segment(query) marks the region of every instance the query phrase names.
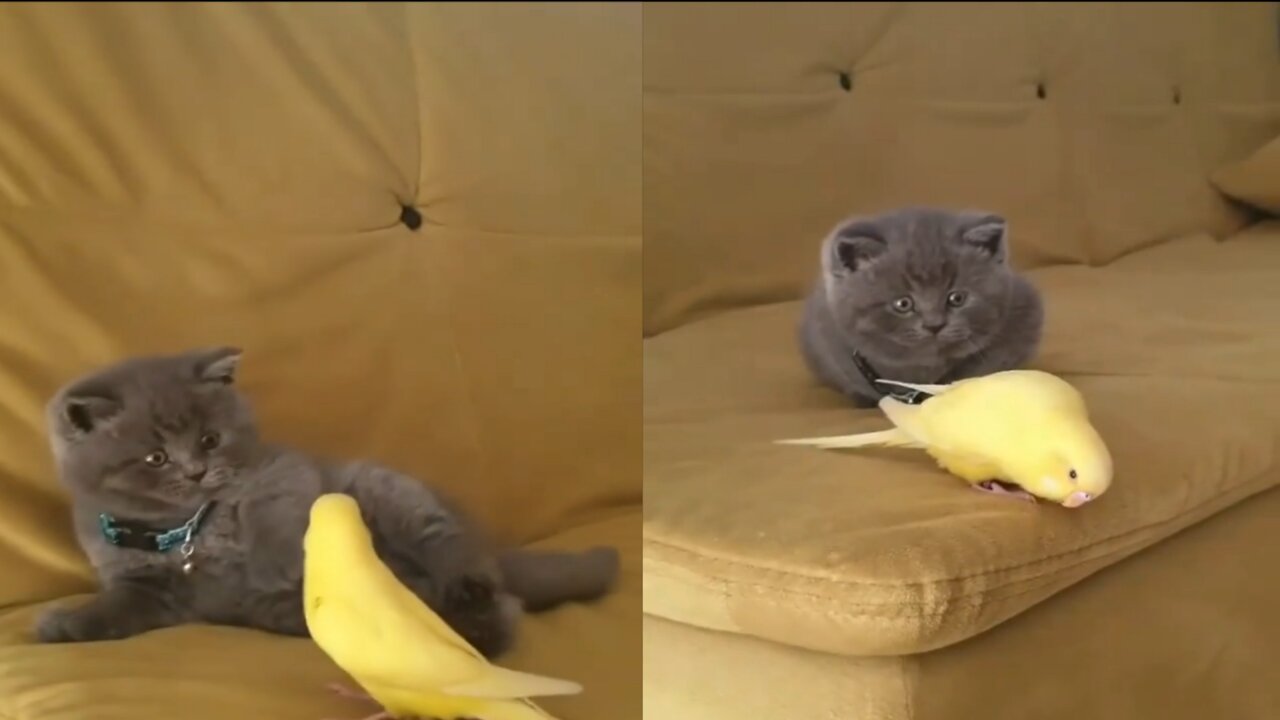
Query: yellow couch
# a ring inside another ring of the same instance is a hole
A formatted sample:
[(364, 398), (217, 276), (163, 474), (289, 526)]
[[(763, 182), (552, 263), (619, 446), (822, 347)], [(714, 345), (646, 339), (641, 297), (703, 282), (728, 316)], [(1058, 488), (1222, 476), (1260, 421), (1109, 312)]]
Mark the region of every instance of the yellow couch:
[[(1280, 336), (1280, 149), (1267, 144), (1280, 134), (1280, 41), (1275, 3), (800, 3), (646, 4), (643, 11), (645, 294), (645, 717), (735, 720), (1200, 719), (1265, 720), (1280, 717), (1280, 582), (1273, 550), (1280, 526)], [(892, 453), (838, 454), (774, 445), (775, 439), (856, 432), (885, 426), (877, 410), (855, 410), (807, 374), (794, 340), (801, 298), (814, 279), (820, 240), (845, 215), (919, 204), (985, 209), (1009, 218), (1014, 260), (1047, 297), (1046, 337), (1033, 366), (1064, 375), (1083, 391), (1116, 459), (1117, 481), (1105, 498), (1078, 511), (1009, 501), (969, 491), (922, 456)]]
[(65, 494), (53, 478), (41, 412), (53, 389), (85, 370), (133, 354), (223, 343), (244, 347), (243, 379), (271, 438), (333, 455), (374, 457), (451, 490), (505, 541), (570, 548), (608, 542), (623, 551), (623, 578), (614, 595), (597, 604), (571, 606), (528, 620), (508, 665), (582, 681), (585, 695), (547, 700), (544, 706), (563, 720), (626, 720), (640, 717), (640, 194), (640, 10), (637, 4), (7, 4), (0, 8), (0, 719), (9, 720), (362, 717), (369, 708), (331, 696), (323, 685), (343, 677), (311, 642), (227, 628), (183, 627), (115, 643), (42, 647), (32, 641), (32, 619), (43, 605), (94, 591), (94, 578), (71, 535)]

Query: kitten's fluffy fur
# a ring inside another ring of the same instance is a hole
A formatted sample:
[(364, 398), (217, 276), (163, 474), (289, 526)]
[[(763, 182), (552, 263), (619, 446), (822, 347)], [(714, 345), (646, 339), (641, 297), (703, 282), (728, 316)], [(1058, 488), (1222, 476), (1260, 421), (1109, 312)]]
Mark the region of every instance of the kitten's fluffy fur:
[[(298, 636), (307, 635), (301, 600), (302, 541), (312, 501), (323, 492), (345, 492), (358, 499), (380, 555), (401, 580), (483, 653), (492, 658), (510, 647), (521, 609), (541, 610), (565, 601), (593, 599), (607, 592), (617, 573), (617, 552), (602, 547), (579, 553), (496, 552), (436, 493), (414, 479), (369, 462), (334, 463), (261, 441), (248, 401), (234, 384), (240, 351), (226, 348), (168, 356), (135, 358), (93, 373), (64, 387), (47, 406), (50, 437), (60, 478), (71, 493), (76, 536), (99, 574), (102, 592), (83, 606), (50, 610), (37, 621), (37, 636), (44, 642), (114, 640), (184, 622), (233, 625)], [(179, 551), (160, 553), (114, 546), (104, 539), (97, 520), (102, 512), (162, 529), (181, 526), (207, 500), (217, 501), (195, 539), (194, 572), (184, 575)]]
[(905, 208), (877, 216), (849, 219), (839, 224), (822, 244), (820, 277), (807, 300), (798, 337), (806, 364), (820, 381), (848, 397), (858, 407), (873, 407), (887, 388), (872, 388), (851, 358), (855, 350), (864, 357), (880, 378), (914, 383), (944, 383), (1022, 366), (1034, 356), (1040, 340), (1043, 320), (1042, 299), (1035, 288), (1009, 266), (1007, 223), (998, 214), (924, 208)]

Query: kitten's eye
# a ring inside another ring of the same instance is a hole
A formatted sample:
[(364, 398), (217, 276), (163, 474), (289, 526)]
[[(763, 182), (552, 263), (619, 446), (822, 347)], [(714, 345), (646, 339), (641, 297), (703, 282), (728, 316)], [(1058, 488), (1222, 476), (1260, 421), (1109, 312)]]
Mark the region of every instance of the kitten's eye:
[(221, 438), (219, 434), (215, 432), (211, 432), (203, 435), (200, 440), (200, 445), (203, 450), (212, 450), (219, 446)]
[(897, 299), (892, 303), (892, 306), (895, 311), (904, 314), (909, 312), (913, 309), (914, 305), (912, 298), (905, 296)]
[(947, 303), (949, 306), (954, 308), (962, 306), (967, 300), (967, 293), (960, 291), (953, 291), (947, 295)]
[(168, 456), (163, 450), (158, 450), (152, 452), (145, 457), (144, 460), (149, 466), (156, 467), (160, 467), (164, 465), (168, 462)]

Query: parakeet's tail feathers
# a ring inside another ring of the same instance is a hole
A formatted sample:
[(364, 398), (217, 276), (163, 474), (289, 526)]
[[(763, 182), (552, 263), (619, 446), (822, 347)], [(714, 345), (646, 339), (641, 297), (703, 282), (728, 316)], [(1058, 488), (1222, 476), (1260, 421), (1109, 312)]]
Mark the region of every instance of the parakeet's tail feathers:
[(494, 720), (558, 720), (540, 707), (528, 700), (517, 700), (507, 703), (503, 703), (501, 707), (495, 708), (490, 708), (485, 716)]
[(779, 444), (810, 446), (826, 449), (848, 449), (873, 446), (886, 447), (908, 447), (915, 448), (922, 447), (919, 443), (901, 430), (895, 428), (889, 430), (852, 435), (783, 440), (775, 441)]
[(616, 549), (609, 547), (596, 547), (581, 552), (519, 549), (504, 551), (498, 557), (506, 591), (519, 598), (528, 612), (540, 612), (567, 602), (587, 602), (595, 600), (608, 593), (615, 584), (619, 571), (619, 555)]
[(932, 395), (939, 395), (944, 393), (953, 388), (955, 386), (948, 384), (920, 384), (908, 383), (883, 379), (879, 379), (876, 383), (896, 386), (923, 392)]
[(491, 665), (484, 670), (481, 677), (465, 682), (442, 687), (441, 691), (451, 695), (487, 699), (514, 699), (534, 697), (580, 694), (583, 690), (580, 684), (570, 681), (526, 673)]

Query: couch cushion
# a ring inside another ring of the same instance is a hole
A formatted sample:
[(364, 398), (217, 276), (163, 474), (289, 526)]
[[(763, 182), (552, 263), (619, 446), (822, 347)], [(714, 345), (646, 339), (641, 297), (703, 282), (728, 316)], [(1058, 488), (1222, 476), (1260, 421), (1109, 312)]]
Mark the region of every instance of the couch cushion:
[[(267, 718), (274, 720), (317, 720), (324, 717), (363, 717), (373, 712), (372, 707), (335, 698), (323, 687), (330, 682), (351, 682), (312, 642), (233, 628), (187, 626), (148, 633), (126, 641), (74, 645), (36, 646), (30, 628), (42, 606), (29, 606), (0, 612), (0, 718), (7, 720), (129, 720), (172, 717), (188, 719)], [(639, 512), (631, 511), (568, 530), (536, 544), (540, 547), (574, 548), (597, 543), (613, 544), (624, 550), (623, 578), (616, 593), (597, 604), (568, 606), (553, 613), (529, 617), (515, 651), (501, 661), (505, 666), (573, 679), (585, 685), (580, 696), (544, 699), (543, 707), (563, 720), (640, 717), (639, 546)], [(80, 602), (78, 596), (58, 602)]]
[(1280, 586), (1271, 549), (1280, 533), (1280, 490), (1273, 489), (1159, 544), (1137, 557), (1114, 565), (993, 630), (952, 647), (909, 657), (842, 657), (784, 646), (756, 638), (714, 632), (652, 617), (645, 620), (645, 709), (649, 717), (712, 720), (823, 718), (891, 720), (1053, 720), (1158, 718), (1162, 720), (1274, 720), (1280, 700), (1274, 669), (1280, 666), (1280, 619), (1274, 609)]
[(1169, 238), (1200, 231), (1222, 236), (1240, 227), (1245, 216), (1214, 190), (1207, 177), (1223, 163), (1243, 157), (1280, 132), (1280, 73), (1274, 4), (1265, 3), (803, 3), (742, 3), (730, 13), (710, 3), (646, 3), (644, 7), (644, 194), (646, 331), (654, 334), (723, 308), (793, 299), (811, 276), (821, 239), (843, 216), (907, 204), (975, 206), (1008, 216), (1014, 241), (1013, 261), (1026, 266), (1075, 261), (1098, 264)]
[(1279, 481), (1276, 446), (1280, 435), (1280, 331), (1273, 318), (1280, 312), (1280, 228), (1265, 226), (1223, 244), (1197, 236), (1133, 255), (1107, 268), (1049, 267), (1032, 275), (1049, 299), (1047, 338), (1036, 366), (1064, 376), (1081, 389), (1116, 459), (1116, 483), (1103, 499), (1075, 512), (1042, 503), (1036, 506), (976, 493), (916, 451), (835, 453), (772, 444), (776, 439), (864, 431), (888, 426), (877, 410), (855, 411), (809, 378), (794, 346), (794, 326), (799, 308), (794, 302), (729, 313), (646, 340), (646, 611), (663, 618), (849, 655), (913, 653), (949, 645), (996, 625), (1094, 572)]

